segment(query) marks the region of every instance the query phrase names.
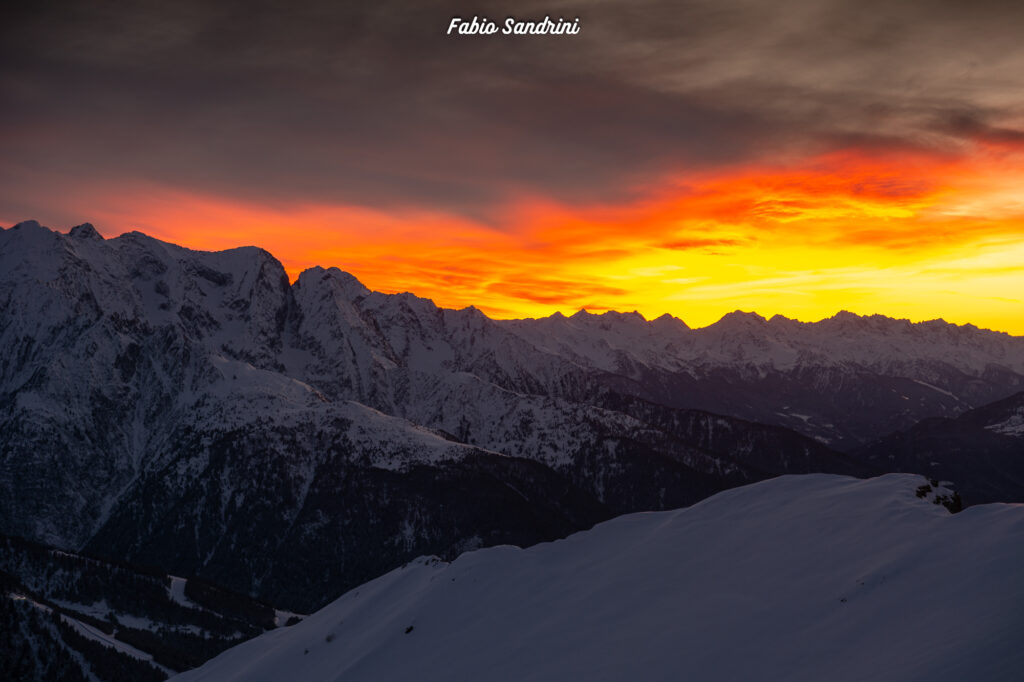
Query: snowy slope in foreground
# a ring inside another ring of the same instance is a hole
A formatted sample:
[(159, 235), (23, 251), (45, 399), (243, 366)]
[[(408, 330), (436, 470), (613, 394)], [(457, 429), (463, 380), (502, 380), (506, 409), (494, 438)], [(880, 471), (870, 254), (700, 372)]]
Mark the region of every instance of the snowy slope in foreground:
[(1019, 680), (1024, 667), (1024, 505), (982, 505), (954, 515), (914, 493), (925, 479), (900, 473), (866, 481), (829, 475), (788, 476), (721, 493), (685, 510), (627, 515), (559, 541), (523, 550), (506, 546), (466, 553), (451, 564), (424, 558), (355, 589), (294, 627), (271, 632), (239, 646), (175, 680), (567, 680), (902, 680)]

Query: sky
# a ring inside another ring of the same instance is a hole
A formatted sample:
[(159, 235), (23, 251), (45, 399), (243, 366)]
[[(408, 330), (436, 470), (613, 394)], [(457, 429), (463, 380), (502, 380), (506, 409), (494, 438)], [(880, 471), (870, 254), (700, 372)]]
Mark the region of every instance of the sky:
[[(259, 245), (279, 257), (292, 278), (311, 265), (340, 266), (377, 291), (412, 291), (449, 308), (474, 305), (495, 318), (532, 317), (579, 310), (636, 310), (651, 319), (667, 312), (702, 327), (737, 309), (814, 321), (844, 310), (920, 320), (939, 318), (1024, 335), (1024, 2), (895, 0), (569, 0), (500, 2), (207, 0), (73, 3), (40, 1), (2, 10), (0, 21), (0, 225), (32, 218), (61, 231), (88, 220), (108, 238), (133, 229), (199, 250)], [(572, 36), (448, 36), (451, 17), (579, 19), (580, 33)]]

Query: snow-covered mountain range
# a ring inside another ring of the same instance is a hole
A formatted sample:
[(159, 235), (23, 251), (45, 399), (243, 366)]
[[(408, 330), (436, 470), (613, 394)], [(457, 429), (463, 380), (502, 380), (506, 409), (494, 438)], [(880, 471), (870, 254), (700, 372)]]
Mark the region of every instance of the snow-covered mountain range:
[(252, 246), (214, 253), (192, 251), (133, 232), (107, 241), (88, 223), (61, 234), (27, 221), (0, 234), (0, 532), (161, 568), (175, 575), (196, 575), (297, 611), (310, 611), (348, 588), (421, 554), (456, 555), (464, 549), (504, 542), (524, 545), (563, 536), (619, 513), (685, 506), (727, 488), (785, 473), (826, 472), (866, 476), (887, 463), (840, 452), (926, 417), (949, 416), (1020, 390), (1024, 381), (1024, 339), (967, 327), (842, 315), (814, 324), (733, 314), (707, 329), (689, 330), (679, 320), (612, 314), (495, 322), (473, 308), (449, 311), (415, 295), (374, 293), (339, 269), (312, 268), (290, 283), (279, 261)]
[(931, 416), (953, 416), (1024, 389), (1024, 338), (936, 320), (916, 324), (879, 315), (864, 317), (845, 312), (812, 324), (776, 316), (768, 320), (754, 313), (733, 312), (706, 328), (689, 329), (682, 320), (666, 315), (648, 322), (636, 313), (608, 312), (597, 316), (582, 310), (569, 318), (558, 314), (540, 320), (499, 321), (538, 347), (583, 366), (608, 373), (607, 381), (618, 389), (675, 407), (698, 408), (792, 428), (838, 448), (847, 450)]
[(560, 541), (525, 549), (503, 546), (466, 553), (451, 563), (425, 557), (353, 590), (294, 627), (261, 635), (174, 679), (183, 682), (375, 680), (727, 680), (856, 681), (957, 680), (1017, 681), (1024, 666), (1021, 565), (1024, 561), (1024, 505), (983, 504), (952, 515), (939, 502), (949, 494), (916, 475), (892, 474), (867, 480), (825, 475), (787, 476), (727, 491), (681, 511), (626, 515)]

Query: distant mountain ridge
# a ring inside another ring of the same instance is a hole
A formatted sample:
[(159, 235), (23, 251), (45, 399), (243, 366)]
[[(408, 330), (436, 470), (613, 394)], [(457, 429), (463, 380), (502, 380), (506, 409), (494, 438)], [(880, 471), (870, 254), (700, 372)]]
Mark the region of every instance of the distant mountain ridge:
[(636, 313), (607, 313), (596, 315), (581, 311), (569, 317), (558, 314), (546, 318), (497, 322), (541, 348), (585, 367), (607, 372), (611, 386), (674, 407), (702, 409), (785, 426), (847, 450), (931, 416), (953, 416), (1024, 389), (1024, 338), (938, 320), (916, 323), (876, 315), (861, 317), (844, 311), (819, 322), (801, 322), (776, 315), (768, 321), (755, 313), (730, 312), (713, 325), (695, 330), (667, 315), (648, 322)]
[[(647, 323), (628, 314), (495, 322), (473, 308), (449, 311), (415, 295), (375, 293), (337, 268), (307, 270), (292, 284), (272, 255), (253, 246), (213, 253), (192, 251), (133, 232), (106, 241), (87, 223), (63, 235), (28, 221), (0, 232), (0, 531), (207, 579), (295, 610), (310, 611), (344, 590), (421, 554), (455, 555), (468, 548), (505, 542), (525, 545), (566, 535), (622, 512), (685, 506), (721, 490), (783, 473), (826, 472), (865, 476), (878, 470), (877, 462), (841, 452), (925, 417), (960, 414), (975, 402), (1019, 391), (1024, 340), (970, 329), (846, 320), (809, 328), (817, 337), (802, 340), (788, 325), (735, 315), (736, 330), (689, 330), (668, 318)], [(894, 349), (886, 362), (860, 352), (858, 338)], [(950, 354), (957, 343), (970, 350), (970, 363)], [(843, 359), (830, 362), (827, 348), (845, 347)], [(918, 351), (903, 346), (919, 336)]]

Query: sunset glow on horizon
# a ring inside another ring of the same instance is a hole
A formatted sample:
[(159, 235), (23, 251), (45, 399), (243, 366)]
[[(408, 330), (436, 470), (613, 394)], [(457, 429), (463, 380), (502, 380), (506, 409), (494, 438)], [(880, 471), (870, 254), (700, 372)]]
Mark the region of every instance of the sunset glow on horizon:
[[(256, 14), (247, 4), (183, 3), (25, 7), (0, 40), (0, 87), (9, 95), (0, 111), (0, 218), (8, 225), (31, 218), (61, 230), (90, 221), (107, 237), (134, 229), (196, 250), (258, 245), (280, 258), (291, 278), (310, 266), (340, 267), (380, 292), (410, 291), (447, 307), (475, 306), (499, 319), (609, 309), (677, 317), (701, 327), (736, 309), (813, 321), (843, 310), (919, 320), (939, 318), (1024, 335), (1024, 53), (1018, 40), (1024, 5), (827, 0), (554, 1), (544, 12), (581, 18), (575, 36), (448, 36), (451, 12), (443, 3), (271, 3)], [(489, 0), (473, 11), (499, 17), (509, 8)]]
[(1024, 167), (1019, 150), (980, 148), (974, 154), (940, 159), (920, 153), (835, 152), (782, 166), (741, 166), (668, 179), (639, 199), (596, 205), (572, 205), (526, 198), (503, 208), (496, 225), (451, 214), (323, 205), (270, 206), (142, 186), (121, 193), (96, 188), (80, 211), (108, 237), (134, 229), (193, 249), (216, 250), (251, 244), (266, 249), (282, 261), (292, 281), (308, 266), (340, 267), (373, 289), (391, 293), (409, 291), (447, 307), (475, 306), (495, 318), (544, 316), (578, 309), (636, 311), (651, 319), (667, 312), (696, 327), (707, 326), (737, 308), (812, 322), (844, 310), (920, 320), (939, 318), (1024, 335), (1024, 229)]

